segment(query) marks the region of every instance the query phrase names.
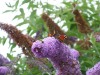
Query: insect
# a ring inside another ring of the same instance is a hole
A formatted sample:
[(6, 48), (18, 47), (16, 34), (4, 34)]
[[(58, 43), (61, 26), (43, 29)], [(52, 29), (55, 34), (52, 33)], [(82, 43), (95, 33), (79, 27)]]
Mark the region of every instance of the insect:
[(58, 38), (62, 43), (67, 37), (66, 35), (59, 35)]
[(55, 33), (55, 30), (53, 34), (48, 34), (49, 37), (53, 37), (52, 36), (56, 38), (60, 41), (62, 42), (66, 39), (64, 38), (67, 38), (67, 36), (63, 34), (59, 34)]

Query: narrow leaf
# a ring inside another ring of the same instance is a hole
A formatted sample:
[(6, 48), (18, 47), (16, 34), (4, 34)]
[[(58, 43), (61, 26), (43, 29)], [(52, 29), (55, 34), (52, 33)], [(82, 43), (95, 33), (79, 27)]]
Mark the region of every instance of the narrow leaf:
[(22, 4), (20, 5), (22, 5), (31, 1), (32, 0), (23, 0)]
[(20, 11), (23, 18), (25, 18), (25, 16), (24, 9), (22, 8), (20, 8)]

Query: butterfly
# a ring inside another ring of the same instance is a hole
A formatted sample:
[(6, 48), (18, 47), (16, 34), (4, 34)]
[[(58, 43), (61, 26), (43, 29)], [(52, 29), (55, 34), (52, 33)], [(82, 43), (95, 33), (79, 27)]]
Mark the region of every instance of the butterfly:
[(68, 37), (64, 34), (57, 34), (54, 30), (54, 33), (52, 34), (48, 34), (49, 37), (54, 37), (58, 39), (59, 41), (64, 42), (64, 40)]

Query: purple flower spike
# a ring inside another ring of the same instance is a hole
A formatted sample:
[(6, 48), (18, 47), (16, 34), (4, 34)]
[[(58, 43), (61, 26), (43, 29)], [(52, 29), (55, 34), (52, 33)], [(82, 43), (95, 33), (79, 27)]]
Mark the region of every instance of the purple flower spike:
[(0, 66), (4, 65), (5, 64), (9, 64), (11, 62), (9, 60), (2, 55), (0, 53)]
[(77, 61), (79, 54), (79, 52), (74, 49), (72, 49), (68, 46), (66, 44), (62, 43), (58, 40), (53, 37), (48, 37), (44, 39), (42, 40), (44, 41), (41, 41), (37, 40), (37, 41), (33, 43), (32, 48), (32, 52), (33, 52), (35, 56), (40, 58), (40, 57), (44, 58), (44, 57), (49, 59), (53, 65), (56, 71), (56, 75), (82, 75), (81, 70), (80, 72), (80, 67), (78, 59)]
[(93, 66), (95, 67), (93, 67), (86, 72), (86, 75), (100, 75), (100, 62), (99, 62), (95, 65)]
[(0, 75), (8, 75), (6, 74), (10, 73), (10, 69), (6, 66), (4, 65), (9, 64), (10, 64), (10, 61), (2, 55), (0, 53)]
[(71, 53), (74, 58), (78, 59), (78, 58), (80, 55), (78, 51), (74, 49), (71, 49)]
[(7, 73), (10, 73), (10, 69), (4, 66), (1, 66), (0, 69), (0, 75), (7, 75)]

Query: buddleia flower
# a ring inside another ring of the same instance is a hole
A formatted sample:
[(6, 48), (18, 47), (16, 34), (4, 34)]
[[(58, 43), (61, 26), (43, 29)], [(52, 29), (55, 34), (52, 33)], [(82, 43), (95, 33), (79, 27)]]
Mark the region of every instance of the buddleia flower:
[(95, 67), (93, 67), (88, 70), (87, 69), (86, 75), (100, 75), (100, 62), (99, 62), (95, 65), (93, 66)]
[(0, 75), (8, 75), (6, 74), (10, 73), (10, 68), (9, 68), (6, 66), (5, 65), (10, 63), (10, 61), (2, 55), (0, 53)]
[(33, 49), (31, 49), (35, 56), (39, 58), (48, 58), (51, 62), (52, 63), (54, 68), (55, 68), (56, 72), (56, 75), (82, 75), (81, 70), (80, 72), (80, 68), (79, 61), (77, 59), (79, 55), (79, 52), (71, 48), (65, 44), (61, 42), (53, 37), (49, 37), (45, 38), (41, 41), (37, 40), (37, 41), (33, 43), (32, 48)]
[(4, 66), (0, 66), (0, 75), (8, 75), (6, 74), (10, 73), (10, 69), (8, 67)]
[(9, 64), (11, 62), (9, 60), (2, 55), (0, 53), (0, 66), (4, 64)]

